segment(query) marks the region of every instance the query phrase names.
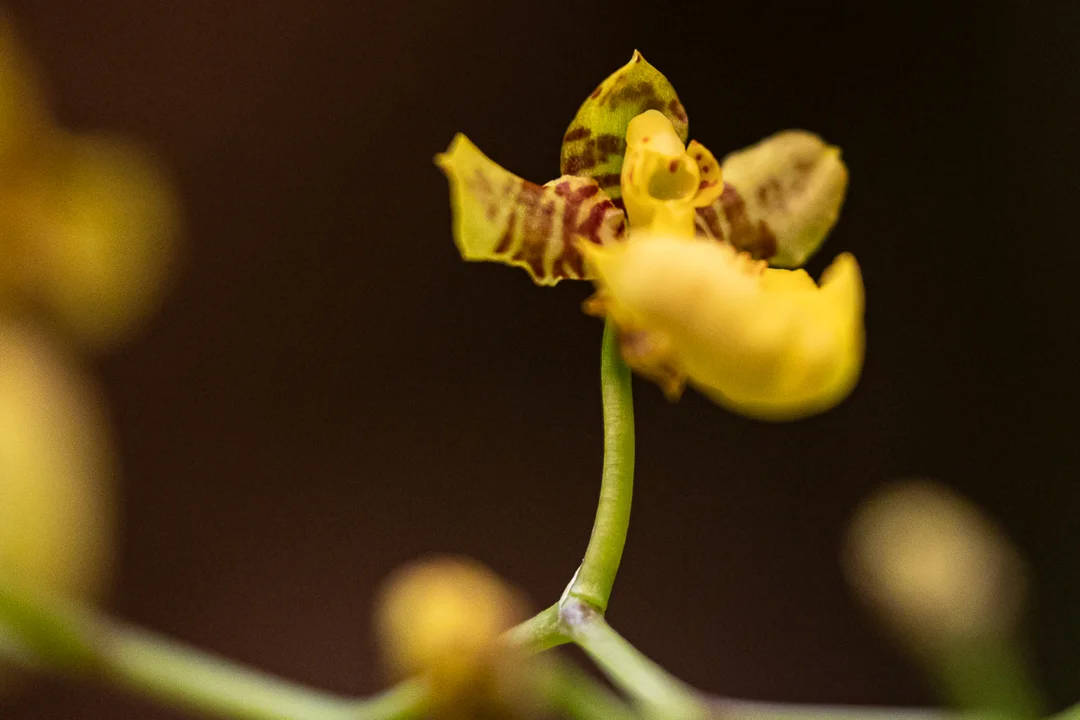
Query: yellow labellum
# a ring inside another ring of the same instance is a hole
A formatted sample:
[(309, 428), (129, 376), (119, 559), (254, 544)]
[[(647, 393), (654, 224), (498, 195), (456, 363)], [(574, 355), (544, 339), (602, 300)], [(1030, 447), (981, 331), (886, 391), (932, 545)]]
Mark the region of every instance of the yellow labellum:
[(677, 396), (685, 380), (720, 404), (742, 414), (764, 420), (788, 420), (824, 412), (845, 398), (857, 382), (863, 359), (863, 287), (859, 267), (851, 254), (841, 254), (824, 273), (819, 287), (806, 272), (769, 269), (722, 243), (654, 232), (634, 232), (626, 243), (603, 248), (582, 244), (581, 250), (600, 290), (594, 307), (610, 317), (623, 332), (623, 355), (633, 368), (660, 381), (671, 395)]
[(652, 227), (657, 231), (689, 236), (693, 235), (697, 208), (707, 206), (719, 197), (723, 189), (720, 165), (706, 148), (693, 141), (687, 150), (668, 117), (655, 110), (650, 110), (634, 118), (629, 124), (626, 137), (627, 151), (621, 174), (622, 193), (631, 227)]

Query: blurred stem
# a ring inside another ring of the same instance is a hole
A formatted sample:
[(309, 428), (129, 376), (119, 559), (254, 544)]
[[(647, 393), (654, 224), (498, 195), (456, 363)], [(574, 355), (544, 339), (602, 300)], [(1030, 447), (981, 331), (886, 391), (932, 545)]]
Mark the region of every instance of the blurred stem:
[(635, 444), (633, 407), (630, 370), (621, 358), (615, 326), (609, 322), (605, 328), (601, 359), (601, 383), (604, 424), (604, 460), (600, 499), (589, 543), (582, 563), (565, 595), (585, 601), (602, 613), (607, 608), (615, 578), (620, 565), (629, 525), (633, 486)]
[(100, 679), (177, 708), (197, 711), (210, 716), (243, 720), (401, 720), (421, 717), (426, 702), (423, 687), (410, 682), (367, 700), (356, 700), (312, 690), (254, 670), (148, 632), (108, 622), (87, 612), (49, 604), (0, 584), (0, 636), (6, 639), (0, 646), (3, 658), (24, 666), (45, 668), (89, 679)]
[(929, 708), (805, 705), (716, 698), (710, 700), (709, 706), (713, 715), (728, 720), (960, 720), (962, 716), (953, 711)]
[(542, 671), (539, 691), (551, 708), (577, 720), (639, 720), (639, 716), (619, 697), (574, 665), (561, 662), (552, 662)]
[(399, 720), (422, 717), (425, 703), (425, 690), (418, 683), (404, 683), (369, 699), (360, 700), (343, 698), (309, 689), (182, 645), (162, 637), (131, 629), (113, 629), (109, 650), (99, 671), (118, 685), (156, 700), (227, 718), (246, 720)]
[(668, 673), (638, 650), (608, 625), (602, 614), (582, 602), (571, 602), (564, 605), (562, 614), (564, 623), (572, 638), (607, 675), (613, 682), (641, 704), (647, 716), (685, 720), (708, 717), (710, 712), (692, 688)]
[(985, 638), (956, 643), (938, 651), (929, 662), (952, 705), (963, 711), (1003, 717), (1022, 718), (1040, 717), (1043, 703), (1027, 662), (1019, 645), (1011, 636)]

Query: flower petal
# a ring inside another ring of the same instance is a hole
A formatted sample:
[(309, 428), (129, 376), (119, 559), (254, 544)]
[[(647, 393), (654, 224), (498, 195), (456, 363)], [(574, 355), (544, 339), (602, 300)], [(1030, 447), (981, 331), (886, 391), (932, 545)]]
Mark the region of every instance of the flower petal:
[(626, 243), (610, 247), (582, 246), (588, 265), (595, 275), (600, 297), (590, 307), (600, 307), (635, 342), (624, 356), (630, 365), (650, 377), (661, 379), (668, 392), (684, 379), (723, 406), (750, 417), (768, 420), (788, 420), (822, 412), (839, 403), (853, 388), (860, 374), (863, 355), (863, 291), (859, 267), (851, 255), (843, 254), (825, 271), (819, 288), (805, 272), (768, 269), (727, 245), (655, 233), (634, 233)]
[(594, 178), (610, 197), (617, 200), (621, 197), (620, 176), (626, 144), (626, 133), (631, 120), (647, 110), (658, 110), (670, 119), (681, 142), (685, 142), (688, 136), (688, 121), (685, 111), (669, 81), (636, 50), (629, 63), (608, 77), (583, 103), (564, 136), (560, 161), (561, 173)]
[(772, 136), (755, 145), (727, 156), (723, 162), (723, 193), (709, 207), (698, 208), (697, 227), (698, 234), (730, 241), (735, 247), (775, 266), (788, 268), (801, 266), (816, 252), (837, 220), (847, 187), (848, 173), (837, 148), (826, 144), (816, 135), (801, 131), (785, 131)]
[(458, 134), (446, 152), (436, 157), (436, 164), (444, 171), (450, 182), (454, 219), (453, 234), (462, 257), (470, 261), (494, 261), (526, 269), (537, 284), (550, 286), (562, 279), (581, 279), (585, 277), (582, 259), (574, 241), (580, 240), (601, 245), (621, 239), (625, 231), (625, 216), (590, 178), (565, 176), (540, 186), (516, 176), (490, 160), (464, 135)]

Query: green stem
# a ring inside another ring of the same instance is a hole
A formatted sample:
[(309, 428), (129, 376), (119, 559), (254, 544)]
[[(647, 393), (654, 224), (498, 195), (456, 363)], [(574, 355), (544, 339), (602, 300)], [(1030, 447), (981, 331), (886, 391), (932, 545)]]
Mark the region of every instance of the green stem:
[(363, 700), (349, 699), (311, 690), (152, 634), (126, 628), (113, 628), (107, 649), (100, 658), (99, 674), (121, 687), (175, 706), (240, 720), (399, 720), (422, 717), (425, 694), (422, 686), (416, 683), (405, 683), (377, 696)]
[(547, 664), (541, 675), (538, 690), (552, 710), (562, 713), (567, 717), (579, 720), (640, 720), (639, 716), (624, 701), (594, 679), (575, 666), (568, 663), (554, 661)]
[(421, 716), (425, 705), (425, 689), (410, 682), (368, 700), (357, 700), (312, 690), (189, 647), (151, 633), (106, 621), (87, 612), (48, 603), (0, 584), (0, 634), (5, 640), (0, 649), (6, 651), (3, 657), (26, 667), (59, 670), (78, 677), (102, 679), (172, 706), (236, 720), (402, 720)]
[(559, 604), (556, 603), (528, 620), (511, 629), (503, 636), (506, 642), (523, 650), (529, 654), (536, 654), (546, 650), (569, 642), (569, 637), (564, 633), (561, 625)]
[(621, 359), (615, 327), (609, 322), (605, 329), (601, 360), (601, 383), (605, 431), (604, 440), (604, 461), (600, 499), (589, 543), (581, 565), (566, 594), (584, 601), (601, 612), (606, 610), (624, 549), (629, 524), (633, 486), (635, 441), (633, 407), (630, 370)]
[(640, 703), (649, 716), (687, 720), (708, 717), (710, 713), (693, 689), (668, 673), (638, 650), (608, 625), (603, 616), (584, 603), (566, 603), (563, 608), (563, 620), (572, 638), (608, 676), (612, 681)]
[(776, 703), (719, 698), (708, 703), (714, 715), (729, 720), (961, 720), (961, 714), (949, 710), (925, 708), (807, 705)]
[(953, 706), (966, 712), (1000, 717), (1023, 718), (1042, 717), (1043, 703), (1027, 662), (1014, 639), (1008, 635), (1000, 637), (994, 636), (953, 643), (939, 650), (927, 660), (932, 671), (941, 685), (945, 696)]

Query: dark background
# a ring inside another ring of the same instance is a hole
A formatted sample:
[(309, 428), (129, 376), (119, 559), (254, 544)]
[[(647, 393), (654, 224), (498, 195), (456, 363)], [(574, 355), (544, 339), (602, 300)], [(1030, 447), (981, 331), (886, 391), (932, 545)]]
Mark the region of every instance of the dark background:
[[(691, 118), (691, 134), (720, 155), (784, 127), (808, 127), (843, 147), (853, 181), (841, 222), (814, 270), (841, 249), (853, 250), (864, 267), (869, 353), (862, 383), (849, 402), (823, 417), (791, 425), (764, 425), (733, 416), (692, 393), (670, 406), (653, 385), (637, 383), (639, 483), (632, 532), (609, 618), (630, 640), (693, 685), (736, 696), (805, 702), (910, 703), (933, 701), (929, 685), (849, 596), (835, 561), (845, 524), (857, 502), (886, 479), (914, 474), (939, 478), (974, 499), (1001, 521), (1031, 561), (1035, 582), (1031, 629), (1033, 652), (1055, 708), (1080, 698), (1080, 545), (1074, 417), (1078, 401), (1075, 260), (1080, 93), (1080, 6), (1052, 2), (954, 17), (911, 4), (852, 15), (820, 3), (686, 4), (403, 2), (189, 0), (184, 2), (28, 0), (8, 6), (50, 80), (58, 114), (68, 128), (119, 130), (148, 140), (172, 165), (187, 209), (185, 263), (166, 305), (131, 344), (98, 362), (123, 448), (125, 522), (115, 614), (290, 677), (341, 692), (372, 692), (383, 683), (369, 631), (373, 591), (393, 566), (427, 552), (448, 551), (479, 557), (547, 605), (560, 593), (585, 548), (597, 491), (601, 443), (597, 364), (601, 324), (579, 312), (583, 283), (540, 291), (518, 270), (460, 262), (450, 237), (446, 182), (430, 161), (460, 129), (501, 165), (541, 183), (556, 176), (560, 136), (583, 98), (638, 47), (674, 83)], [(107, 690), (47, 681), (6, 713), (12, 718), (182, 717)]]

